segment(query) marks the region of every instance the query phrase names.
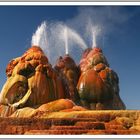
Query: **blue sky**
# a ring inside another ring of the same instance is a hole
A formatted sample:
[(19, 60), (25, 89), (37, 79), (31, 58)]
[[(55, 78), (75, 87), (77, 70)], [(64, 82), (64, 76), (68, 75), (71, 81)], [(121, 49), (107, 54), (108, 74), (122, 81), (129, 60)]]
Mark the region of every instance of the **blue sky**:
[(91, 6), (87, 7), (83, 6), (0, 6), (0, 69), (0, 90), (6, 80), (5, 68), (10, 59), (17, 57), (23, 54), (31, 45), (31, 40), (32, 36), (36, 29), (44, 20), (50, 22), (64, 22), (79, 33), (85, 41), (90, 48), (90, 44), (91, 45), (89, 37), (83, 35), (86, 24), (87, 19), (91, 18), (94, 24), (100, 24), (103, 28), (103, 32), (99, 39), (99, 44), (108, 60), (110, 67), (118, 73), (120, 81), (120, 95), (127, 107), (127, 109), (140, 109), (140, 46), (140, 7), (138, 6), (134, 7), (130, 6), (129, 7), (123, 6), (114, 6), (110, 7), (104, 6)]

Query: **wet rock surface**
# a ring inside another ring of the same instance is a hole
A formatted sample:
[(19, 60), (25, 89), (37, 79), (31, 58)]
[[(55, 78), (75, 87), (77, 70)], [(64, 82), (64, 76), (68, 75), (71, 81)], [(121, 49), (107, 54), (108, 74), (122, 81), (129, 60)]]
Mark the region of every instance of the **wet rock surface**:
[(5, 114), (1, 114), (1, 116), (8, 116), (13, 113), (13, 111), (5, 113), (5, 108), (6, 107), (2, 108), (3, 105), (8, 107), (9, 110), (14, 110), (26, 107), (29, 107), (36, 108), (43, 104), (53, 101), (58, 99), (67, 98), (69, 93), (66, 94), (65, 90), (65, 86), (63, 83), (62, 79), (54, 70), (49, 62), (47, 57), (39, 47), (35, 46), (34, 46), (27, 50), (22, 56), (17, 58), (10, 61), (6, 68), (7, 80), (2, 89), (0, 96), (0, 101), (1, 107), (4, 113)]
[(57, 60), (55, 65), (54, 68), (58, 74), (62, 77), (63, 77), (63, 83), (65, 83), (65, 90), (66, 88), (65, 92), (68, 93), (69, 97), (67, 97), (76, 103), (76, 104), (80, 104), (79, 100), (80, 102), (80, 100), (76, 86), (77, 86), (78, 80), (80, 75), (80, 71), (77, 66), (75, 62), (70, 56), (71, 55), (66, 54), (68, 55), (63, 56), (65, 57), (60, 56), (58, 60)]
[[(19, 116), (28, 117), (36, 113), (43, 111), (48, 109), (49, 112), (60, 111), (60, 110), (67, 111), (67, 109), (72, 110), (84, 110), (89, 109), (93, 110), (120, 109), (125, 109), (125, 106), (121, 99), (119, 95), (119, 79), (116, 73), (110, 68), (108, 63), (101, 49), (99, 48), (88, 49), (84, 51), (79, 67), (76, 64), (72, 58), (68, 54), (63, 57), (59, 57), (53, 69), (48, 59), (40, 48), (41, 47), (33, 46), (26, 51), (22, 56), (14, 59), (10, 61), (6, 68), (7, 80), (2, 89), (0, 96), (0, 117), (14, 116), (13, 117)], [(49, 109), (48, 106), (53, 109)]]
[(92, 49), (87, 49), (83, 54), (82, 58), (79, 65), (81, 73), (77, 86), (78, 91), (82, 105), (83, 106), (89, 109), (101, 110), (110, 109), (125, 109), (125, 106), (119, 95), (119, 79), (117, 73), (110, 68), (108, 63), (107, 60), (103, 54), (102, 50), (99, 48), (96, 47)]

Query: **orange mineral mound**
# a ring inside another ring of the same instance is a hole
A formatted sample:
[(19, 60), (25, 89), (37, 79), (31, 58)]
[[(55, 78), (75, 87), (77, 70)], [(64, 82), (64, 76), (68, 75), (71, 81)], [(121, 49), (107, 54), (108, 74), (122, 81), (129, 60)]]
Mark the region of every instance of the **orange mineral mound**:
[(63, 80), (66, 86), (65, 85), (66, 89), (66, 94), (67, 92), (69, 96), (68, 98), (72, 100), (77, 104), (81, 104), (79, 102), (80, 100), (78, 94), (77, 88), (76, 88), (79, 77), (80, 72), (75, 62), (70, 55), (66, 54), (68, 55), (63, 56), (65, 57), (60, 56), (56, 62), (55, 66), (54, 67), (54, 68), (58, 74), (62, 77), (63, 77)]
[[(4, 113), (2, 116), (7, 116), (12, 113), (17, 109), (19, 109), (25, 107), (30, 107), (35, 108), (41, 105), (55, 100), (69, 97), (69, 91), (66, 95), (65, 89), (65, 85), (63, 82), (62, 77), (58, 74), (56, 72), (52, 67), (48, 60), (47, 56), (44, 54), (40, 47), (34, 46), (30, 48), (20, 57), (16, 58), (9, 62), (6, 69), (6, 73), (8, 78), (2, 89), (0, 97), (0, 104), (4, 107), (2, 109)], [(6, 108), (8, 107), (10, 111), (11, 113), (6, 113)]]
[(0, 117), (16, 117), (14, 118), (22, 117), (35, 117), (40, 118), (45, 116), (61, 117), (65, 118), (67, 115), (71, 118), (75, 117), (75, 115), (80, 115), (81, 112), (87, 112), (89, 108), (92, 110), (121, 109), (125, 109), (125, 106), (121, 100), (119, 94), (119, 79), (117, 74), (110, 68), (106, 58), (103, 54), (102, 49), (98, 48), (89, 49), (85, 50), (79, 66), (78, 67), (72, 57), (68, 54), (63, 57), (59, 57), (54, 67), (50, 64), (48, 59), (40, 47), (36, 46), (33, 46), (26, 51), (21, 57), (16, 58), (9, 62), (6, 69), (7, 80), (2, 89), (0, 96)]
[(96, 110), (105, 109), (125, 109), (125, 106), (121, 99), (119, 95), (119, 79), (117, 74), (110, 68), (108, 63), (107, 60), (103, 54), (102, 50), (99, 48), (96, 47), (91, 50), (92, 49), (87, 49), (84, 53), (79, 65), (81, 72), (81, 73), (77, 86), (78, 91), (82, 105), (83, 106), (89, 109), (98, 109)]

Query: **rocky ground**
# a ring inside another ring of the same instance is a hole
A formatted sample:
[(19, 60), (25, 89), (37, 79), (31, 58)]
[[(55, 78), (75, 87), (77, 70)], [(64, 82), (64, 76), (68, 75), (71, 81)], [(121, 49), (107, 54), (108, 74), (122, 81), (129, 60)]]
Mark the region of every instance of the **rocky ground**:
[(139, 135), (140, 133), (140, 111), (136, 110), (121, 110), (117, 111), (113, 110), (103, 111), (75, 111), (67, 112), (65, 111), (55, 112), (44, 114), (36, 114), (35, 116), (24, 118), (16, 118), (10, 117), (4, 118), (0, 117), (0, 134), (14, 134), (19, 135), (17, 134), (32, 135), (84, 135), (107, 135), (135, 135), (133, 134)]

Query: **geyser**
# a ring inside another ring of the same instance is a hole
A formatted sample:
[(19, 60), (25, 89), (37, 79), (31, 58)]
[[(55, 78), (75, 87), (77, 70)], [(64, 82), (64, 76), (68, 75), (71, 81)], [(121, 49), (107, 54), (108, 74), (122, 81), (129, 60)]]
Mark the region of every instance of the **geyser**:
[(54, 107), (55, 106), (52, 101), (60, 99), (68, 99), (62, 107), (60, 102), (60, 109), (70, 103), (74, 105), (79, 105), (84, 107), (88, 109), (95, 109), (99, 110), (108, 109), (125, 109), (125, 106), (121, 99), (119, 95), (119, 80), (117, 74), (110, 68), (108, 63), (101, 49), (96, 47), (89, 49), (89, 48), (85, 51), (78, 67), (74, 61), (74, 59), (68, 54), (64, 55), (64, 57), (60, 57), (57, 62), (54, 69), (49, 62), (49, 60), (42, 50), (38, 46), (33, 46), (26, 51), (22, 56), (12, 60), (7, 66), (6, 73), (8, 78), (1, 92), (0, 102), (1, 108), (0, 116), (9, 116), (23, 108), (25, 114), (27, 113), (25, 109), (28, 107), (37, 111), (42, 105), (46, 112), (45, 106), (49, 103)]

